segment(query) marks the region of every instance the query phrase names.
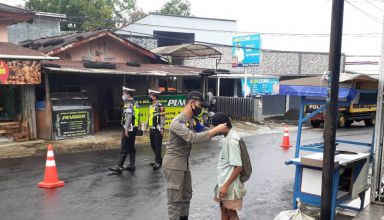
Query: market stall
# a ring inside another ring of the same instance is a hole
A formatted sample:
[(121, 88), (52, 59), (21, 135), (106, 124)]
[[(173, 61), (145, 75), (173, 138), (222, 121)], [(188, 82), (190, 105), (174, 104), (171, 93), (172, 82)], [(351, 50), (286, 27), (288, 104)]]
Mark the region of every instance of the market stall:
[[(320, 206), (323, 156), (324, 142), (302, 145), (301, 140), (303, 124), (312, 117), (324, 111), (325, 107), (328, 90), (328, 80), (322, 76), (292, 80), (281, 81), (279, 90), (281, 95), (292, 95), (301, 97), (300, 111), (298, 125), (298, 130), (295, 153), (295, 158), (285, 163), (288, 165), (292, 164), (296, 166), (293, 200), (293, 206), (296, 210), (297, 206), (296, 198), (299, 198), (303, 203), (315, 206)], [(361, 211), (364, 207), (365, 197), (365, 193), (369, 188), (367, 180), (369, 163), (372, 161), (373, 155), (372, 143), (364, 143), (357, 141), (336, 139), (337, 148), (335, 154), (335, 169), (333, 173), (332, 200), (332, 220), (337, 206), (338, 207), (357, 211)], [(367, 93), (377, 92), (377, 81), (375, 78), (361, 74), (351, 74), (344, 73), (340, 75), (339, 101), (337, 105), (346, 107), (350, 106), (356, 96)], [(318, 109), (309, 114), (304, 115), (305, 105), (321, 105)], [(360, 197), (360, 207), (353, 207), (345, 204), (349, 201)], [(301, 151), (315, 152), (310, 154), (301, 155)], [(351, 146), (359, 146), (359, 151)]]

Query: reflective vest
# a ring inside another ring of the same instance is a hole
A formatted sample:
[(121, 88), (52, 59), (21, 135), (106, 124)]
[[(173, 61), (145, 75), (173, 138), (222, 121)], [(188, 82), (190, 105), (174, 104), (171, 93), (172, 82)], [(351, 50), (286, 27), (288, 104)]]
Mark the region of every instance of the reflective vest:
[(124, 104), (122, 111), (123, 111), (122, 116), (121, 124), (124, 126), (128, 115), (131, 114), (132, 116), (131, 126), (136, 127), (139, 125), (140, 121), (140, 109), (138, 104), (132, 99), (125, 103)]
[(134, 102), (133, 108), (134, 112), (134, 121), (133, 119), (134, 123), (134, 126), (138, 126), (140, 125), (141, 127), (140, 122), (140, 108), (137, 102)]
[(161, 115), (162, 117), (165, 113), (164, 112), (164, 108), (162, 104), (158, 102), (154, 105), (150, 105), (149, 108), (149, 116), (148, 126), (151, 127), (155, 127), (157, 128), (160, 124), (161, 126)]

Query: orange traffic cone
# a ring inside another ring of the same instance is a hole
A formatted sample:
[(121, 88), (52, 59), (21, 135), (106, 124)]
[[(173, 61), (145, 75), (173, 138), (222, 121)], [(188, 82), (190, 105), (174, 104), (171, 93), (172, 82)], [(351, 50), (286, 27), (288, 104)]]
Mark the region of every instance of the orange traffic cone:
[(53, 150), (53, 146), (50, 144), (49, 143), (48, 147), (45, 172), (44, 179), (44, 180), (38, 184), (39, 187), (48, 188), (52, 188), (64, 186), (64, 181), (60, 181), (58, 178), (58, 176), (55, 162)]
[(281, 145), (281, 147), (287, 148), (291, 147), (289, 133), (287, 124), (285, 124), (284, 134), (283, 137), (283, 141)]

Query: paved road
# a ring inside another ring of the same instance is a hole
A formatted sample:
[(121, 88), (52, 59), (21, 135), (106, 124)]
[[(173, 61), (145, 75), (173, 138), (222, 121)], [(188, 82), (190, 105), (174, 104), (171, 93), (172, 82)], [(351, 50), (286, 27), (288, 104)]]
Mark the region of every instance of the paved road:
[[(121, 175), (108, 175), (107, 167), (114, 165), (119, 151), (115, 150), (56, 155), (56, 163), (58, 167), (60, 178), (65, 181), (65, 187), (52, 190), (38, 188), (36, 184), (43, 179), (45, 160), (44, 156), (0, 160), (0, 218), (5, 220), (12, 219), (18, 220), (29, 219), (82, 219), (135, 219), (152, 220), (167, 219), (164, 181), (161, 170), (153, 171), (149, 164), (153, 156), (148, 147), (138, 149), (137, 158), (137, 168), (134, 174), (126, 172)], [(246, 183), (247, 195), (244, 201), (244, 207), (240, 214), (241, 219), (263, 220), (270, 219), (282, 210), (290, 209), (294, 177), (294, 168), (283, 163), (294, 156), (294, 147), (286, 151), (279, 147), (283, 134), (272, 134), (245, 138), (253, 164), (254, 172), (251, 179)], [(191, 206), (190, 219), (219, 219), (219, 211), (218, 206), (212, 199), (216, 176), (216, 165), (219, 150), (215, 142), (208, 146), (200, 145), (193, 148), (190, 160), (194, 193)], [(338, 131), (338, 134), (349, 139), (371, 141), (371, 128), (355, 128)], [(304, 131), (303, 136), (304, 143), (309, 143), (321, 140), (322, 134), (322, 129), (312, 129)], [(291, 139), (294, 144), (296, 133), (291, 133)]]

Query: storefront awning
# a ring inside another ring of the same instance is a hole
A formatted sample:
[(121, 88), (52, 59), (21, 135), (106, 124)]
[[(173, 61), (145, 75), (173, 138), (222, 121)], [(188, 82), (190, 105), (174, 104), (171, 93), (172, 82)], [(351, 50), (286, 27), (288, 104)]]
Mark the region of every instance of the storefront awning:
[(219, 57), (222, 55), (220, 52), (213, 48), (206, 45), (200, 44), (183, 44), (181, 45), (177, 45), (161, 47), (152, 50), (150, 51), (154, 53), (162, 56), (166, 56), (182, 58), (195, 57)]
[[(298, 79), (282, 81), (280, 83), (280, 94), (283, 95), (303, 96), (310, 97), (319, 97), (323, 98), (327, 97), (328, 93), (328, 80), (322, 76), (317, 76), (315, 77), (310, 77)], [(378, 80), (374, 77), (368, 75), (362, 74), (357, 74), (341, 73), (339, 83), (339, 99), (353, 100), (356, 95), (358, 90), (377, 90), (377, 86)]]
[(201, 73), (202, 69), (190, 67), (169, 65), (163, 64), (140, 64), (140, 66), (129, 66), (123, 63), (116, 64), (116, 69), (100, 69), (88, 68), (84, 67), (82, 62), (74, 61), (67, 61), (62, 60), (58, 61), (47, 61), (42, 64), (43, 68), (54, 72), (67, 73), (73, 73), (96, 74), (124, 75), (150, 76), (186, 76), (199, 77), (199, 73)]

